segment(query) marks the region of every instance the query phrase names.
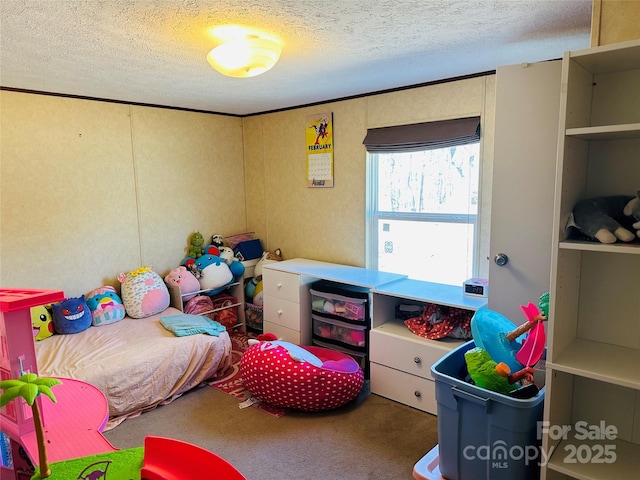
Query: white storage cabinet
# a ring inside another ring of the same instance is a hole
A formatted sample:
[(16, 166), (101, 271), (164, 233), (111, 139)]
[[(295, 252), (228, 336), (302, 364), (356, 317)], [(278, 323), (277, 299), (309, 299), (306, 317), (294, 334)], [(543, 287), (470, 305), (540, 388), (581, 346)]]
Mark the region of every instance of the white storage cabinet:
[(376, 288), (372, 293), (372, 329), (370, 333), (371, 385), (371, 392), (432, 414), (437, 414), (437, 404), (435, 396), (435, 382), (431, 374), (431, 366), (444, 355), (466, 341), (449, 338), (430, 341), (411, 332), (401, 319), (396, 319), (395, 308), (401, 303), (419, 305), (431, 303), (474, 311), (486, 304), (486, 298), (464, 295), (461, 287), (433, 283), (409, 279), (405, 279)]
[[(543, 436), (543, 447), (547, 453), (553, 451), (550, 462), (542, 467), (542, 478), (555, 480), (568, 478), (598, 480), (638, 478), (640, 470), (640, 313), (638, 299), (640, 288), (640, 245), (614, 244), (610, 245), (576, 240), (567, 237), (565, 226), (576, 201), (600, 195), (633, 194), (640, 188), (640, 40), (566, 53), (563, 59), (561, 106), (552, 252), (551, 289), (545, 406), (545, 419), (551, 428)], [(600, 438), (584, 439), (584, 433), (588, 427)], [(564, 428), (566, 435), (558, 434)]]

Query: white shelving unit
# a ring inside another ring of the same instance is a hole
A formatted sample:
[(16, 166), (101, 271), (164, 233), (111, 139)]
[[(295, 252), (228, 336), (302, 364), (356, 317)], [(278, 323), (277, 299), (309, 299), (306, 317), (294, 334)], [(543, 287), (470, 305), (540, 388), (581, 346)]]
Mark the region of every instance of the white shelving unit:
[[(241, 328), (242, 331), (246, 331), (246, 323), (244, 306), (245, 304), (244, 279), (252, 277), (255, 265), (257, 264), (257, 260), (242, 261), (245, 268), (244, 274), (241, 278), (227, 286), (224, 290), (229, 294), (237, 299), (233, 304), (200, 313), (204, 315), (232, 308), (236, 308), (238, 320), (235, 328)], [(178, 286), (172, 285), (168, 285), (168, 289), (170, 294), (170, 306), (176, 308), (182, 312), (186, 303), (183, 297), (193, 295), (208, 295), (211, 289), (200, 290), (196, 292), (182, 294)]]
[[(566, 53), (563, 59), (562, 87), (553, 237), (545, 411), (545, 419), (554, 430), (543, 435), (543, 447), (547, 453), (553, 451), (550, 462), (542, 467), (542, 478), (554, 480), (568, 478), (598, 480), (617, 478), (636, 478), (640, 469), (640, 311), (638, 305), (640, 270), (640, 244), (604, 244), (567, 239), (566, 223), (575, 204), (582, 199), (603, 195), (634, 194), (640, 187), (640, 40)], [(581, 426), (602, 436), (590, 440), (581, 438)], [(557, 435), (558, 427), (571, 428), (566, 436)], [(604, 428), (615, 428), (615, 434), (605, 434)]]

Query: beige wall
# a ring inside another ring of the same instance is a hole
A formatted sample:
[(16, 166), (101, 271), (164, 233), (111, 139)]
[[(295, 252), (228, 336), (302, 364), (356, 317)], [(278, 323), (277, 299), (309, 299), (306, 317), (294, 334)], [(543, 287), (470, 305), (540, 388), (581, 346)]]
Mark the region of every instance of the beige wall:
[(640, 38), (640, 0), (594, 0), (592, 6), (591, 47), (611, 44)]
[[(483, 114), (483, 188), (490, 190), (493, 138), (494, 75), (244, 118), (5, 91), (0, 92), (1, 170), (0, 286), (5, 287), (61, 289), (73, 297), (105, 284), (117, 285), (118, 273), (151, 264), (161, 276), (182, 261), (190, 234), (199, 229), (208, 240), (213, 233), (227, 235), (254, 230), (266, 249), (282, 248), (285, 258), (304, 257), (358, 266), (365, 266), (366, 153), (362, 143), (367, 128)], [(328, 111), (334, 112), (334, 188), (306, 188), (305, 124), (307, 115)], [(490, 197), (484, 197), (482, 214), (488, 226)], [(483, 234), (483, 258), (488, 254), (488, 229)]]
[[(362, 142), (368, 128), (483, 115), (482, 134), (483, 188), (490, 191), (493, 148), (495, 75), (490, 75), (326, 104), (245, 118), (244, 129), (248, 229), (257, 233), (267, 249), (282, 248), (285, 258), (303, 257), (365, 267), (366, 209), (366, 152)], [(328, 111), (333, 112), (334, 136), (334, 188), (307, 188), (306, 179), (305, 124), (308, 115)], [(488, 253), (490, 197), (484, 196), (481, 215), (483, 220), (482, 267), (481, 274), (488, 275)]]
[(230, 234), (244, 231), (246, 224), (241, 118), (48, 96), (2, 91), (0, 95), (0, 199), (0, 285), (4, 287), (62, 289), (69, 296), (79, 295), (104, 284), (116, 285), (118, 273), (151, 264), (160, 275), (178, 265), (185, 254), (191, 232), (198, 229), (209, 238), (214, 233)]

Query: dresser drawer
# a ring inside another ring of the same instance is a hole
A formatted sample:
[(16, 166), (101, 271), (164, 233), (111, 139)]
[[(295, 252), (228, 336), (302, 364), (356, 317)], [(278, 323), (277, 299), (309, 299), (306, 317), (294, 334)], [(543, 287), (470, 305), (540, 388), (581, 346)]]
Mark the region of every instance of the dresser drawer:
[(265, 296), (269, 295), (275, 297), (299, 303), (301, 299), (300, 294), (301, 285), (300, 284), (300, 275), (268, 269), (264, 268), (263, 271), (263, 282), (264, 294)]
[(309, 333), (303, 334), (302, 332), (285, 327), (265, 320), (263, 323), (263, 332), (268, 333), (273, 333), (279, 339), (293, 343), (297, 345), (310, 345), (310, 338)]
[(264, 299), (264, 321), (268, 321), (297, 331), (301, 331), (300, 312), (301, 304), (286, 300), (265, 294)]
[(432, 414), (437, 414), (437, 403), (435, 395), (435, 381), (409, 374), (372, 362), (370, 364), (370, 384), (371, 392), (398, 402)]
[[(432, 379), (431, 366), (444, 355), (450, 351), (453, 347), (446, 344), (438, 344), (438, 340), (422, 340), (416, 336), (416, 339), (407, 338), (385, 333), (384, 325), (370, 331), (370, 355), (371, 361), (391, 367), (423, 378)], [(407, 330), (410, 336), (414, 336)]]

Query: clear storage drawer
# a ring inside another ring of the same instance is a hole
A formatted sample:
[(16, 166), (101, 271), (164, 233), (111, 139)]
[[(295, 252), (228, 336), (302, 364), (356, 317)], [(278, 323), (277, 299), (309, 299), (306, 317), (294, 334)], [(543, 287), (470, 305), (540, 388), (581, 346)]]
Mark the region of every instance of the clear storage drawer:
[(313, 312), (329, 315), (338, 319), (343, 319), (353, 322), (368, 322), (368, 301), (369, 293), (367, 289), (348, 286), (336, 285), (329, 282), (320, 281), (313, 284), (310, 290)]
[(365, 352), (367, 342), (367, 335), (368, 331), (366, 325), (356, 325), (333, 319), (323, 317), (314, 314), (312, 315), (313, 327), (313, 338), (352, 349), (357, 349)]

